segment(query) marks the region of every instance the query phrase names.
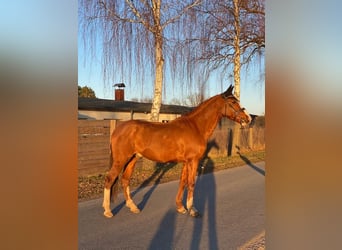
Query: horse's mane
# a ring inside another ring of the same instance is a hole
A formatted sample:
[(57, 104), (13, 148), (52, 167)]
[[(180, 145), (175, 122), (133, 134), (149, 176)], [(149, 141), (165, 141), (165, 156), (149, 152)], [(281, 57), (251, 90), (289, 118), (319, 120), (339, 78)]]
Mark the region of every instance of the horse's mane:
[(200, 112), (213, 102), (219, 97), (221, 97), (221, 95), (217, 95), (215, 96), (214, 96), (206, 100), (201, 103), (191, 111), (187, 113), (182, 115), (180, 118), (183, 117), (190, 117)]

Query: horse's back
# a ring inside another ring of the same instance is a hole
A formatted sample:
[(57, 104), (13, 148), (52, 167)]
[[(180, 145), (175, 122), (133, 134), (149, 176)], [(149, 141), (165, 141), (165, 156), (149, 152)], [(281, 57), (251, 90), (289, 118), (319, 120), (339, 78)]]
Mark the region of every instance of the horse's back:
[[(123, 122), (119, 124), (113, 132), (112, 137), (111, 135), (112, 141), (112, 143), (116, 143), (125, 144), (123, 143), (128, 142), (132, 143), (132, 141), (136, 141), (138, 139), (148, 139), (148, 137), (149, 131), (158, 130), (159, 124), (162, 125), (161, 123), (155, 123), (147, 121), (141, 120), (129, 120)], [(147, 138), (142, 138), (142, 137), (146, 137)]]

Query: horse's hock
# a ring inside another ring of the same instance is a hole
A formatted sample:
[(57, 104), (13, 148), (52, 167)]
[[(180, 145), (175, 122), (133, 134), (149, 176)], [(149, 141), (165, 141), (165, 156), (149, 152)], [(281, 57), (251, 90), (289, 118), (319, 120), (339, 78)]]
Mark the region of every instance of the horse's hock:
[[(109, 149), (110, 141), (110, 136), (115, 127), (120, 121), (112, 120), (78, 120), (78, 172), (79, 176), (93, 175), (106, 172), (110, 167), (110, 153)], [(261, 150), (265, 148), (264, 130), (264, 126), (256, 124), (251, 128), (245, 129), (240, 129), (240, 126), (232, 121), (224, 118), (217, 126), (212, 135), (208, 141), (208, 147), (210, 147), (208, 154), (209, 157), (229, 156), (233, 156), (239, 151)]]

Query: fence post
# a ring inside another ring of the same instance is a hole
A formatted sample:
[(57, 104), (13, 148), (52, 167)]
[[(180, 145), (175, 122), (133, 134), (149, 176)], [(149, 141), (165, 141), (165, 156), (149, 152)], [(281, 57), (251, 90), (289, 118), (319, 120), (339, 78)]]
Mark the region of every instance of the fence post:
[(234, 124), (233, 128), (232, 143), (232, 149), (231, 154), (232, 156), (237, 155), (237, 154), (240, 149), (240, 133), (241, 135), (239, 125), (235, 124)]
[(252, 150), (254, 149), (253, 132), (254, 132), (253, 127), (251, 127), (249, 128), (248, 139), (248, 145), (251, 151)]

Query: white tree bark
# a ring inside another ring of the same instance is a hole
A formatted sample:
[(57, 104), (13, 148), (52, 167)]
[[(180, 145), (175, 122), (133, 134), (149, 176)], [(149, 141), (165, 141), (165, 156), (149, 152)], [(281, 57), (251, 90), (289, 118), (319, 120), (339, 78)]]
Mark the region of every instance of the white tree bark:
[(240, 43), (240, 22), (239, 17), (240, 19), (239, 12), (240, 11), (239, 4), (239, 0), (233, 0), (234, 10), (234, 29), (235, 33), (234, 38), (234, 68), (233, 72), (234, 76), (234, 93), (237, 99), (240, 100), (240, 72), (241, 64)]
[(152, 104), (151, 113), (151, 121), (159, 121), (159, 115), (160, 109), (162, 102), (162, 95), (163, 73), (164, 60), (163, 55), (163, 36), (162, 31), (163, 33), (162, 27), (160, 21), (160, 12), (161, 0), (152, 0), (152, 5), (154, 24), (154, 32), (153, 32), (155, 43), (155, 65), (156, 63), (155, 74), (154, 95)]

